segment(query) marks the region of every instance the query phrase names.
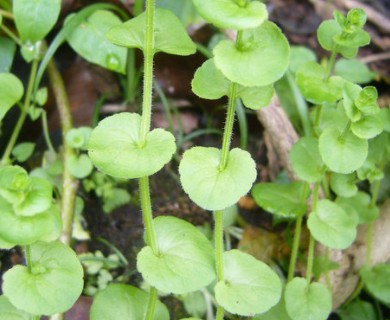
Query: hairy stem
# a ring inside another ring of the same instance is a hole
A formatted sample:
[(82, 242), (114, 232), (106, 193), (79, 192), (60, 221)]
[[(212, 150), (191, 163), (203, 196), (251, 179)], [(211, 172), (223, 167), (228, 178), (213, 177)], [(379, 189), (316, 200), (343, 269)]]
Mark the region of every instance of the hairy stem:
[(20, 115), (7, 146), (4, 152), (1, 163), (3, 165), (10, 164), (10, 156), (19, 136), (21, 130), (26, 119), (30, 107), (33, 87), (38, 65), (38, 60), (33, 60), (30, 74), (26, 93), (23, 107)]
[(158, 295), (156, 294), (158, 293), (156, 288), (152, 287), (151, 288), (149, 294), (149, 298), (146, 316), (145, 315), (145, 320), (151, 320), (155, 317), (154, 316), (156, 305)]
[(62, 183), (61, 214), (63, 224), (63, 228), (60, 239), (65, 244), (69, 245), (71, 240), (76, 194), (78, 187), (78, 181), (71, 174), (69, 168), (69, 162), (71, 157), (75, 155), (75, 153), (71, 146), (67, 143), (66, 136), (68, 131), (72, 129), (72, 117), (70, 107), (63, 80), (54, 61), (50, 60), (47, 70), (59, 113), (62, 133), (63, 149), (63, 157), (64, 169), (62, 178), (63, 182)]
[[(215, 250), (215, 259), (216, 263), (217, 281), (224, 281), (224, 269), (223, 254), (224, 250), (223, 231), (223, 214), (224, 214), (223, 210), (219, 210), (215, 212), (215, 218), (214, 216), (215, 222), (214, 234)], [(223, 307), (219, 306), (217, 308), (216, 320), (223, 319), (224, 311)]]

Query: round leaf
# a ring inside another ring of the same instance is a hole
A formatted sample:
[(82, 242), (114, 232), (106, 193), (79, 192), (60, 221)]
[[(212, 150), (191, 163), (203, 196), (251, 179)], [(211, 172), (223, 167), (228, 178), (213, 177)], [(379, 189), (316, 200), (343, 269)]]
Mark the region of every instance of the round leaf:
[(362, 139), (369, 139), (373, 138), (378, 135), (383, 131), (384, 125), (380, 115), (369, 115), (365, 116), (361, 119), (351, 124), (351, 129), (354, 134), (358, 137)]
[(353, 217), (349, 215), (338, 205), (331, 201), (326, 199), (318, 202), (316, 210), (310, 213), (308, 221), (308, 227), (313, 237), (325, 246), (335, 249), (344, 249), (351, 245), (351, 243), (355, 240), (356, 234), (356, 225)]
[(96, 128), (92, 131), (88, 146), (89, 150), (89, 155), (94, 165), (104, 173), (119, 178), (129, 179), (134, 178), (138, 178), (151, 175), (160, 170), (165, 164), (169, 162), (176, 149), (175, 140), (172, 134), (162, 129), (153, 129), (147, 136), (145, 146), (139, 146), (139, 134), (141, 122), (141, 116), (133, 113), (119, 113), (102, 120)]
[(76, 149), (87, 150), (87, 144), (92, 131), (93, 130), (89, 127), (81, 127), (77, 128), (73, 128), (67, 132), (66, 137), (66, 141), (71, 147)]
[(358, 189), (356, 185), (356, 175), (354, 174), (343, 174), (333, 173), (331, 177), (330, 184), (330, 185), (332, 189), (338, 196), (347, 197), (351, 197), (355, 195), (357, 193)]
[(31, 246), (31, 271), (25, 266), (18, 265), (6, 272), (3, 278), (4, 281), (2, 289), (13, 305), (20, 309), (35, 315), (50, 315), (63, 312), (69, 309), (75, 302), (82, 292), (83, 286), (83, 269), (74, 251), (67, 246), (58, 241), (49, 243), (39, 242)]
[(367, 65), (359, 60), (353, 59), (350, 60), (346, 59), (339, 59), (335, 65), (335, 74), (340, 76), (349, 81), (360, 84), (368, 83), (374, 79), (377, 73), (371, 71), (367, 66)]
[(307, 62), (315, 62), (316, 60), (316, 56), (314, 52), (306, 47), (302, 46), (291, 46), (290, 51), (290, 63), (289, 67), (291, 71), (295, 74), (298, 70), (300, 66)]
[(328, 289), (322, 283), (314, 283), (308, 284), (306, 280), (302, 278), (295, 278), (287, 284), (284, 295), (287, 312), (292, 320), (309, 320), (307, 319), (323, 320), (327, 319), (332, 309), (332, 296)]
[(259, 1), (233, 0), (211, 0), (206, 2), (202, 0), (193, 0), (194, 5), (201, 16), (206, 20), (221, 28), (234, 29), (238, 30), (254, 28), (259, 26), (267, 19), (268, 15), (265, 5)]
[(197, 70), (192, 81), (192, 89), (195, 94), (202, 98), (209, 99), (218, 99), (228, 94), (229, 91), (230, 81), (226, 79), (222, 73), (216, 68), (214, 63), (214, 59), (210, 59), (205, 62)]
[(103, 67), (116, 72), (125, 73), (127, 53), (126, 49), (113, 44), (107, 39), (105, 35), (108, 30), (113, 27), (121, 24), (121, 20), (116, 15), (109, 11), (105, 10), (100, 10), (85, 18), (86, 19), (66, 38), (70, 45), (77, 53), (90, 62), (97, 64)]
[(195, 203), (206, 210), (221, 210), (233, 205), (243, 196), (249, 191), (256, 178), (256, 167), (254, 162), (249, 153), (240, 149), (236, 148), (229, 152), (226, 168), (220, 169), (221, 150), (214, 148), (198, 147), (194, 147), (184, 153), (183, 158), (179, 166), (180, 179), (184, 190)]
[[(145, 316), (147, 309), (149, 297), (149, 294), (133, 286), (122, 284), (112, 284), (96, 294), (91, 307), (90, 316), (90, 320), (105, 320), (120, 319), (143, 320)], [(167, 308), (159, 301), (157, 301), (153, 319), (158, 320), (169, 320), (169, 314)]]
[(277, 26), (271, 22), (265, 21), (259, 28), (246, 30), (243, 34), (242, 44), (238, 47), (234, 42), (227, 40), (223, 40), (213, 50), (216, 67), (231, 81), (248, 87), (269, 85), (281, 78), (287, 69), (289, 62), (289, 46), (285, 37)]
[(28, 314), (15, 308), (9, 301), (6, 296), (2, 295), (0, 297), (0, 318), (4, 320), (30, 320), (31, 316)]
[(0, 73), (0, 120), (1, 122), (7, 112), (14, 104), (20, 100), (23, 95), (24, 91), (23, 85), (19, 79), (11, 73)]
[[(159, 8), (155, 9), (154, 32), (154, 52), (165, 52), (169, 54), (180, 55), (186, 56), (196, 52), (196, 47), (186, 32), (181, 22), (171, 11)], [(111, 28), (106, 35), (111, 42), (117, 45), (132, 48), (137, 48), (144, 50), (145, 41), (146, 19), (146, 14), (142, 13), (136, 17), (118, 26)]]
[(229, 312), (236, 314), (248, 316), (257, 313), (265, 312), (278, 303), (281, 295), (282, 287), (281, 282), (277, 274), (268, 266), (252, 256), (237, 250), (232, 250), (223, 253), (224, 262), (224, 280), (218, 282), (215, 287), (215, 295), (217, 302)]
[(241, 98), (243, 102), (246, 107), (253, 110), (257, 110), (270, 104), (270, 102), (274, 94), (274, 90), (272, 85), (267, 86), (259, 87), (250, 87), (238, 86), (237, 96)]
[(386, 264), (378, 264), (371, 269), (366, 266), (360, 270), (360, 274), (361, 278), (368, 290), (374, 297), (387, 304), (390, 303), (390, 287), (389, 283), (390, 275), (390, 265)]
[(342, 90), (345, 80), (337, 76), (333, 76), (326, 80), (326, 73), (323, 67), (319, 64), (315, 62), (307, 62), (300, 67), (297, 73), (296, 78), (297, 84), (303, 96), (309, 101), (316, 104), (331, 103), (335, 102), (342, 98)]
[(13, 12), (17, 28), (22, 41), (29, 41), (31, 44), (43, 39), (50, 31), (57, 21), (61, 8), (61, 0), (13, 0)]
[(321, 180), (323, 176), (325, 169), (324, 165), (319, 152), (318, 144), (318, 140), (313, 137), (303, 137), (298, 140), (293, 146), (291, 150), (289, 155), (292, 166), (294, 171), (299, 178), (310, 183), (313, 183)]
[(137, 268), (141, 272), (143, 277), (149, 284), (166, 293), (182, 294), (198, 290), (210, 284), (215, 278), (214, 258), (212, 245), (208, 240), (196, 227), (189, 223), (174, 217), (159, 217), (154, 220), (157, 246), (159, 254), (155, 255), (149, 246), (142, 249), (137, 257)]
[(26, 143), (21, 143), (15, 146), (16, 147), (12, 150), (12, 154), (18, 162), (23, 162), (27, 160), (31, 156), (34, 151), (35, 147), (35, 143), (31, 143), (25, 142)]
[(333, 171), (339, 173), (351, 173), (363, 165), (368, 153), (368, 142), (355, 136), (352, 132), (348, 131), (342, 136), (341, 131), (333, 127), (324, 130), (319, 139), (319, 150), (324, 163)]
[(75, 177), (79, 179), (82, 179), (86, 177), (91, 173), (93, 169), (93, 165), (89, 157), (85, 154), (81, 154), (78, 158), (76, 155), (72, 155), (69, 159), (69, 170), (71, 174)]
[(257, 204), (266, 210), (274, 214), (284, 217), (294, 218), (306, 213), (306, 200), (310, 193), (309, 188), (306, 187), (305, 183), (298, 181), (287, 184), (267, 183), (259, 183), (254, 186), (252, 190), (252, 194)]

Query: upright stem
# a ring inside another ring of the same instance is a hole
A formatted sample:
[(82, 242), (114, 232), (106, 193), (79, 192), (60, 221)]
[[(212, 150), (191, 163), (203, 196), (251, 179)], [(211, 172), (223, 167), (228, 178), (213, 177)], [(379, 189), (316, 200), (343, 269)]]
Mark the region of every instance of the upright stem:
[(29, 272), (33, 271), (32, 270), (31, 252), (31, 249), (30, 245), (26, 245), (25, 248), (25, 254), (26, 264)]
[(337, 49), (335, 48), (331, 53), (331, 55), (328, 61), (326, 68), (326, 81), (331, 76), (332, 70), (335, 63), (335, 61), (337, 54)]
[(143, 177), (139, 179), (140, 196), (141, 206), (146, 236), (147, 245), (150, 246), (154, 254), (158, 256), (159, 252), (156, 241), (153, 221), (150, 196), (149, 181), (149, 177)]
[(49, 62), (47, 70), (56, 101), (57, 107), (59, 112), (62, 134), (63, 147), (64, 151), (63, 156), (64, 169), (63, 174), (63, 183), (61, 203), (61, 215), (63, 224), (63, 228), (61, 236), (61, 241), (69, 246), (71, 239), (74, 214), (74, 210), (77, 188), (78, 190), (78, 181), (71, 175), (69, 168), (69, 162), (71, 157), (75, 155), (74, 151), (70, 145), (67, 142), (66, 136), (68, 131), (72, 129), (72, 117), (70, 109), (70, 105), (67, 96), (63, 80), (53, 60)]
[(144, 50), (144, 73), (143, 96), (142, 118), (141, 123), (139, 145), (140, 147), (144, 146), (148, 134), (150, 129), (151, 118), (152, 100), (153, 72), (154, 43), (154, 0), (146, 0), (146, 30)]
[(20, 115), (7, 146), (3, 155), (1, 163), (3, 165), (10, 163), (10, 156), (19, 136), (20, 132), (22, 128), (28, 113), (31, 102), (32, 91), (34, 86), (34, 82), (38, 66), (38, 60), (33, 60), (30, 74), (26, 93), (23, 107)]
[(236, 104), (237, 96), (237, 83), (231, 83), (230, 88), (229, 97), (229, 101), (226, 120), (224, 131), (222, 146), (220, 165), (219, 167), (221, 171), (226, 168), (228, 156), (229, 153), (232, 134), (234, 121)]
[[(219, 281), (224, 281), (224, 271), (223, 254), (224, 250), (223, 233), (223, 214), (224, 214), (223, 210), (219, 210), (215, 212), (215, 230), (214, 228), (215, 256), (216, 265), (217, 279)], [(216, 320), (222, 320), (224, 316), (224, 308), (220, 306), (217, 306)]]
[(156, 305), (158, 292), (156, 288), (152, 287), (151, 288), (149, 294), (149, 298), (146, 316), (145, 315), (145, 320), (151, 320), (154, 318), (154, 314)]

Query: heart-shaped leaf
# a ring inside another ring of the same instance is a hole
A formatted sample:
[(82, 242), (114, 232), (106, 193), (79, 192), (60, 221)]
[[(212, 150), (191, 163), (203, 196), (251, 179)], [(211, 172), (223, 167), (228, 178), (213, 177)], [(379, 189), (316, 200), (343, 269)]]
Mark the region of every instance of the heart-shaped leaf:
[[(159, 8), (155, 9), (154, 32), (154, 52), (165, 52), (169, 54), (180, 55), (190, 55), (196, 52), (196, 47), (186, 32), (181, 22), (171, 11)], [(146, 19), (146, 14), (142, 13), (136, 17), (118, 26), (111, 28), (106, 35), (111, 42), (117, 45), (130, 48), (137, 48), (144, 50), (145, 41)]]
[(378, 218), (379, 214), (379, 209), (375, 206), (371, 206), (371, 197), (366, 193), (359, 191), (354, 196), (346, 198), (347, 197), (338, 197), (335, 202), (340, 205), (347, 205), (351, 207), (357, 213), (358, 219), (358, 223), (363, 224), (370, 223), (374, 221)]
[(339, 196), (346, 197), (351, 197), (355, 195), (357, 193), (358, 189), (356, 185), (357, 180), (355, 174), (343, 174), (333, 173), (331, 177), (330, 184), (331, 189)]
[(347, 213), (337, 204), (329, 200), (324, 199), (318, 202), (316, 210), (309, 214), (308, 227), (313, 237), (325, 246), (335, 249), (344, 249), (351, 245), (351, 243), (355, 240), (356, 234), (356, 225), (353, 217)]
[(137, 268), (141, 272), (144, 279), (151, 285), (164, 292), (169, 293), (182, 294), (198, 290), (210, 284), (215, 278), (214, 258), (212, 245), (204, 235), (195, 227), (190, 223), (174, 217), (159, 217), (154, 220), (157, 246), (159, 254), (155, 255), (149, 246), (143, 248), (137, 257)]
[(106, 32), (113, 27), (121, 24), (121, 20), (116, 15), (109, 11), (105, 10), (99, 10), (89, 16), (67, 37), (67, 41), (74, 50), (85, 59), (91, 62), (113, 71), (125, 73), (127, 55), (127, 51), (124, 47), (119, 47), (111, 43), (105, 36)]
[(368, 153), (368, 144), (367, 140), (361, 139), (355, 136), (352, 132), (348, 131), (343, 134), (340, 130), (334, 127), (329, 128), (324, 130), (319, 139), (319, 150), (324, 163), (333, 171), (339, 173), (351, 173), (363, 165)]
[(378, 264), (371, 268), (364, 266), (360, 271), (360, 275), (363, 282), (369, 291), (374, 297), (387, 304), (390, 303), (390, 285), (388, 279), (390, 279), (390, 265), (386, 264)]
[(351, 121), (353, 122), (357, 121), (361, 119), (362, 115), (361, 111), (357, 108), (355, 104), (355, 100), (358, 96), (361, 90), (360, 86), (350, 82), (346, 82), (343, 89), (343, 100), (342, 104), (346, 114)]
[(31, 43), (32, 44), (44, 38), (56, 23), (61, 9), (61, 0), (13, 0), (13, 12), (15, 19), (16, 26), (22, 41)]
[(10, 303), (6, 296), (2, 295), (0, 297), (0, 318), (6, 320), (30, 320), (31, 316), (28, 314), (16, 308)]
[(50, 207), (44, 212), (31, 216), (20, 216), (15, 214), (11, 205), (5, 201), (1, 196), (0, 198), (0, 206), (1, 210), (0, 221), (0, 237), (10, 243), (21, 245), (28, 245), (39, 240), (45, 240), (50, 235), (58, 229), (59, 211), (54, 207)]
[(384, 125), (381, 117), (380, 114), (378, 115), (369, 115), (365, 116), (359, 120), (351, 124), (351, 129), (354, 134), (358, 137), (362, 139), (369, 139), (373, 138), (378, 135), (383, 131)]
[(352, 301), (352, 302), (341, 308), (337, 311), (338, 316), (343, 320), (358, 319), (373, 320), (377, 320), (377, 317), (374, 305), (372, 303), (363, 301), (359, 299), (356, 299)]
[(323, 320), (327, 319), (332, 309), (332, 296), (328, 289), (321, 283), (313, 283), (309, 284), (304, 278), (295, 278), (287, 284), (284, 295), (287, 313), (294, 320), (309, 320), (307, 319)]
[(215, 287), (215, 295), (217, 302), (229, 312), (236, 314), (248, 316), (257, 313), (265, 312), (278, 303), (281, 295), (282, 287), (281, 282), (277, 274), (267, 265), (248, 254), (235, 250), (224, 252), (223, 256), (224, 260), (224, 280), (218, 282)]
[(249, 87), (239, 86), (237, 92), (238, 97), (240, 97), (246, 107), (253, 110), (257, 110), (270, 104), (270, 102), (274, 94), (274, 89), (272, 85), (260, 87)]
[(376, 73), (371, 71), (367, 66), (367, 65), (359, 60), (353, 59), (339, 59), (335, 64), (335, 68), (334, 70), (335, 74), (340, 76), (347, 80), (358, 84), (362, 84), (370, 82), (376, 77)]
[(96, 128), (92, 131), (88, 146), (89, 150), (89, 155), (94, 165), (103, 172), (114, 177), (127, 179), (138, 178), (151, 175), (160, 170), (165, 164), (169, 162), (176, 149), (174, 136), (170, 133), (162, 129), (155, 129), (148, 133), (144, 146), (139, 146), (139, 134), (141, 122), (141, 116), (133, 113), (119, 113), (102, 120)]
[(249, 153), (238, 148), (232, 149), (229, 153), (226, 166), (223, 170), (220, 167), (221, 151), (216, 148), (194, 147), (184, 153), (183, 158), (179, 166), (180, 179), (184, 190), (195, 203), (206, 210), (221, 210), (231, 206), (249, 191), (256, 178), (256, 169), (255, 164)]
[(298, 140), (293, 146), (291, 150), (289, 155), (293, 169), (299, 178), (310, 183), (313, 183), (321, 180), (325, 171), (325, 167), (319, 152), (318, 141), (315, 137), (303, 137)]
[(233, 0), (211, 0), (206, 2), (201, 0), (193, 0), (194, 5), (201, 16), (206, 20), (221, 28), (236, 29), (236, 30), (249, 29), (258, 27), (267, 19), (268, 15), (265, 5), (259, 1)]
[(335, 102), (342, 98), (342, 90), (345, 80), (340, 77), (336, 76), (332, 76), (326, 79), (326, 72), (324, 68), (319, 64), (315, 62), (307, 62), (301, 66), (296, 75), (297, 84), (303, 96), (309, 101), (316, 104), (331, 103)]
[(257, 204), (266, 210), (274, 214), (282, 216), (282, 217), (295, 218), (306, 213), (307, 206), (306, 205), (306, 200), (310, 193), (309, 189), (304, 182), (297, 181), (288, 184), (266, 183), (259, 183), (254, 186), (252, 190), (252, 194)]
[(23, 95), (24, 91), (23, 85), (17, 77), (10, 73), (0, 73), (0, 122), (8, 111), (14, 104), (20, 100)]
[(288, 68), (289, 60), (289, 46), (285, 37), (277, 26), (271, 22), (265, 21), (259, 28), (246, 30), (243, 32), (242, 43), (238, 45), (231, 41), (227, 40), (220, 41), (213, 51), (216, 67), (231, 81), (248, 87), (263, 86), (269, 85), (280, 79)]
[[(130, 285), (120, 284), (111, 284), (103, 290), (98, 292), (94, 298), (91, 308), (90, 315), (90, 320), (101, 320), (122, 319), (143, 320), (147, 310), (149, 297), (148, 293)], [(169, 320), (169, 314), (167, 308), (159, 301), (157, 301), (153, 319), (158, 320)]]
[(46, 210), (51, 206), (52, 202), (52, 188), (51, 184), (47, 181), (43, 179), (33, 177), (31, 180), (31, 186), (26, 196), (22, 202), (14, 205), (14, 210), (17, 215), (22, 216), (33, 216)]
[(33, 153), (35, 148), (35, 143), (25, 142), (24, 143), (20, 143), (17, 145), (15, 147), (12, 151), (12, 154), (18, 162), (23, 162), (29, 159)]
[(93, 169), (93, 165), (89, 157), (85, 154), (81, 154), (80, 156), (72, 155), (69, 159), (69, 170), (72, 175), (78, 179), (82, 179), (86, 177), (91, 173)]
[(44, 242), (38, 242), (31, 246), (30, 255), (30, 269), (22, 265), (15, 266), (4, 274), (2, 288), (4, 293), (13, 305), (22, 310), (34, 315), (51, 315), (57, 313), (61, 313), (69, 309), (75, 302), (82, 292), (83, 286), (83, 269), (74, 251), (67, 246), (58, 241), (48, 243)]

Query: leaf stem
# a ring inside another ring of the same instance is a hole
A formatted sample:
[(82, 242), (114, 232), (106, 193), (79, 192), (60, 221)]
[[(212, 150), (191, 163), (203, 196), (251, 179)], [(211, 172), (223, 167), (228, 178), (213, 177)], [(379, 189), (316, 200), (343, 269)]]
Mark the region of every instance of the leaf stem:
[(153, 320), (154, 318), (154, 316), (156, 305), (158, 294), (158, 292), (156, 288), (152, 287), (150, 289), (146, 316), (145, 315), (145, 320)]
[(154, 43), (154, 0), (146, 0), (146, 30), (144, 50), (144, 73), (143, 94), (143, 98), (142, 115), (140, 132), (139, 145), (141, 147), (145, 145), (147, 136), (149, 132), (151, 123), (152, 101), (153, 72)]
[(12, 19), (13, 21), (14, 17), (12, 13), (2, 9), (0, 9), (0, 15), (6, 18), (11, 19)]
[(296, 262), (298, 254), (299, 245), (301, 233), (301, 229), (303, 217), (303, 215), (299, 215), (296, 221), (295, 227), (295, 231), (293, 241), (293, 243), (291, 255), (289, 267), (288, 274), (287, 282), (290, 282), (293, 278), (295, 270)]
[(42, 116), (41, 114), (42, 125), (44, 137), (46, 143), (48, 148), (50, 151), (51, 152), (55, 154), (56, 153), (50, 138), (47, 119), (47, 114), (45, 110), (43, 108), (42, 110)]
[(37, 70), (38, 64), (38, 60), (33, 60), (30, 74), (26, 93), (24, 102), (23, 107), (19, 116), (19, 118), (16, 124), (10, 139), (9, 140), (6, 148), (3, 155), (1, 163), (3, 165), (10, 164), (10, 156), (19, 136), (20, 132), (22, 128), (28, 113), (30, 107), (32, 91), (34, 86), (34, 82)]
[(345, 135), (348, 133), (351, 126), (352, 122), (349, 120), (346, 126), (341, 134), (340, 133), (339, 140), (341, 141), (345, 139)]
[(322, 105), (318, 105), (316, 108), (315, 115), (314, 130), (318, 137), (318, 133), (316, 131), (317, 127), (318, 128), (320, 124), (321, 115), (322, 111)]
[(154, 254), (158, 256), (159, 252), (157, 245), (154, 228), (150, 196), (149, 181), (149, 177), (143, 177), (139, 179), (140, 198), (142, 214), (145, 228), (147, 245), (150, 246)]
[(328, 80), (330, 78), (333, 68), (337, 54), (337, 47), (332, 50), (331, 55), (328, 61), (326, 68), (326, 73), (325, 80)]
[(224, 318), (224, 308), (220, 306), (217, 306), (216, 319), (214, 320), (223, 320)]
[[(221, 210), (216, 211), (214, 216), (215, 222), (214, 232), (215, 252), (216, 269), (217, 277), (217, 281), (224, 281), (224, 267), (223, 256), (224, 248), (223, 233), (224, 235), (223, 228), (223, 215), (225, 211)], [(224, 308), (220, 306), (217, 306), (216, 320), (222, 320), (224, 315)]]
[(23, 46), (23, 44), (19, 38), (7, 27), (3, 24), (1, 24), (0, 27), (0, 29), (4, 31), (5, 35), (6, 34), (13, 40), (21, 47)]
[(76, 194), (78, 187), (78, 181), (71, 175), (69, 168), (69, 160), (75, 153), (72, 147), (67, 142), (66, 136), (68, 132), (73, 127), (69, 101), (66, 92), (64, 82), (54, 61), (50, 60), (47, 70), (55, 98), (60, 117), (60, 121), (62, 134), (63, 148), (63, 157), (64, 169), (62, 179), (61, 211), (61, 216), (63, 224), (63, 230), (60, 238), (63, 243), (69, 245), (71, 240), (73, 223)]
[(309, 245), (307, 262), (307, 266), (306, 275), (307, 285), (309, 285), (310, 284), (313, 270), (314, 257), (315, 241), (314, 237), (311, 234), (310, 236)]
[(237, 96), (237, 83), (231, 83), (229, 93), (229, 101), (226, 120), (223, 137), (221, 156), (219, 168), (221, 171), (225, 169), (227, 164), (228, 157), (230, 146), (232, 135), (234, 121), (236, 104)]

